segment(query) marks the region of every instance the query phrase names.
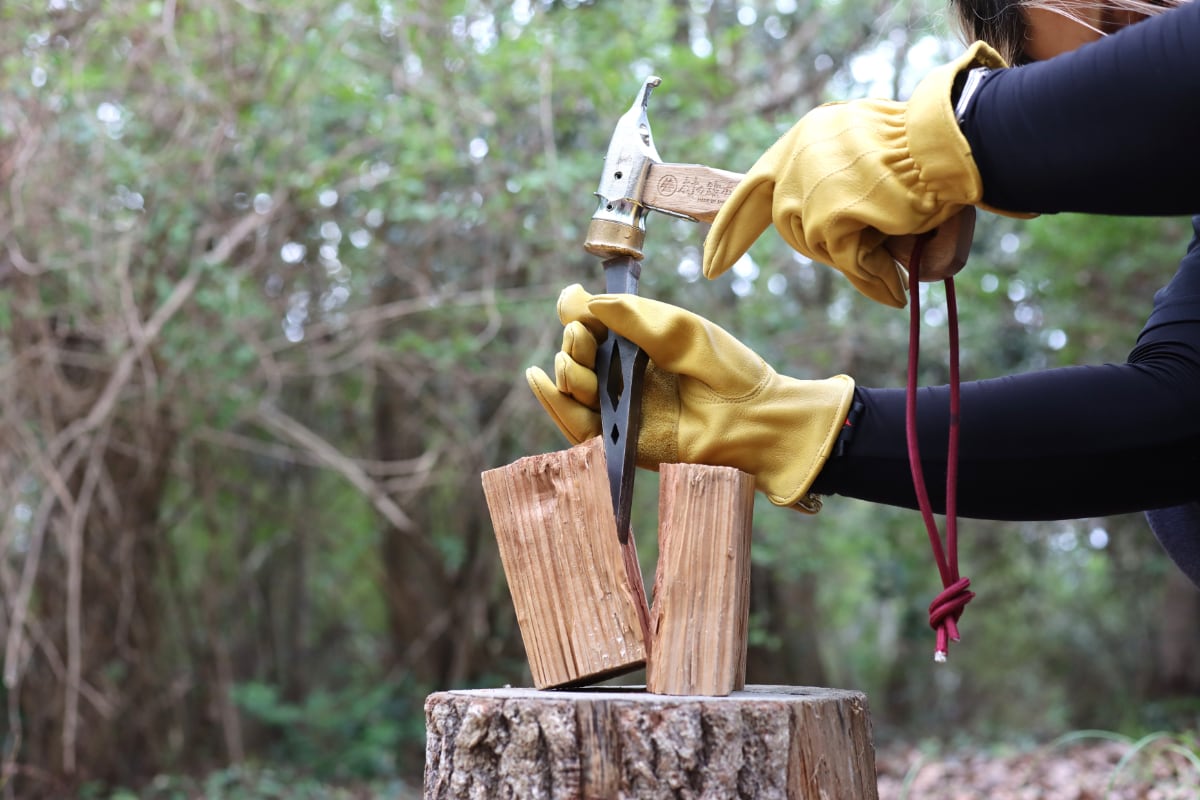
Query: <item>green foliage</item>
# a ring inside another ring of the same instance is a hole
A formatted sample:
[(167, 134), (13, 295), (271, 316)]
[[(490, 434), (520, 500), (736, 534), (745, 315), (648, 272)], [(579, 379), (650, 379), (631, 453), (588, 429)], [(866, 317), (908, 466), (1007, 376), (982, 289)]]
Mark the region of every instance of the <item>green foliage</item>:
[(108, 793), (100, 786), (85, 786), (78, 794), (79, 800), (106, 798), (110, 800), (189, 800), (200, 796), (209, 800), (365, 800), (389, 798), (404, 800), (417, 797), (417, 791), (394, 779), (389, 781), (356, 782), (348, 784), (326, 782), (292, 769), (245, 765), (214, 771), (202, 777), (171, 775), (156, 776), (147, 786), (139, 790), (123, 789)]
[[(447, 686), (528, 682), (521, 643), (479, 485), (479, 472), (566, 444), (522, 384), (527, 365), (551, 366), (560, 333), (553, 300), (566, 282), (600, 286), (598, 265), (581, 248), (607, 137), (644, 76), (663, 77), (650, 106), (656, 143), (663, 159), (743, 170), (796, 118), (823, 100), (910, 87), (923, 62), (950, 51), (935, 3), (362, 1), (173, 4), (125, 0), (108, 4), (5, 5), (0, 139), (13, 169), (0, 206), (12, 268), (0, 267), (0, 359), (4, 365), (4, 519), (21, 520), (46, 497), (90, 513), (80, 530), (64, 511), (11, 523), (5, 542), (45, 541), (30, 626), (37, 634), (25, 675), (55, 676), (12, 689), (42, 737), (24, 739), (30, 775), (60, 771), (66, 740), (61, 701), (86, 685), (77, 776), (96, 795), (160, 772), (211, 776), (153, 780), (144, 796), (272, 796), (340, 796), (328, 783), (420, 773), (423, 693)], [(1169, 701), (1146, 706), (1147, 666), (1167, 565), (1136, 518), (1036, 525), (963, 524), (965, 570), (982, 585), (949, 666), (934, 671), (923, 611), (938, 583), (917, 515), (832, 498), (815, 518), (758, 503), (755, 540), (754, 671), (796, 684), (816, 679), (869, 691), (879, 731), (1057, 731), (1169, 714)], [(966, 377), (1122, 358), (1188, 234), (1181, 221), (1045, 217), (1025, 223), (983, 215), (959, 289)], [(829, 269), (798, 257), (771, 233), (760, 239), (745, 270), (711, 284), (697, 274), (703, 230), (685, 221), (650, 219), (642, 292), (714, 318), (787, 374), (810, 378), (848, 371), (864, 386), (901, 385), (907, 316), (868, 302)], [(80, 681), (61, 684), (70, 618), (61, 605), (71, 552), (83, 553)], [(944, 297), (929, 288), (921, 380), (945, 381)], [(657, 476), (643, 473), (638, 480), (634, 524), (647, 578), (653, 577)], [(134, 365), (106, 408), (95, 400), (124, 356)], [(80, 502), (88, 463), (101, 473), (95, 502)], [(68, 436), (94, 410), (102, 422), (77, 441)], [(7, 555), (18, 572), (30, 555), (16, 546)], [(112, 755), (137, 749), (138, 764)]]
[(396, 755), (403, 745), (412, 746), (408, 733), (410, 699), (400, 693), (400, 686), (384, 683), (376, 685), (353, 685), (343, 690), (313, 689), (297, 702), (283, 701), (279, 687), (260, 683), (247, 683), (234, 688), (233, 698), (249, 719), (258, 722), (278, 737), (268, 756), (274, 762), (304, 766), (306, 773), (322, 780), (374, 779), (396, 774)]

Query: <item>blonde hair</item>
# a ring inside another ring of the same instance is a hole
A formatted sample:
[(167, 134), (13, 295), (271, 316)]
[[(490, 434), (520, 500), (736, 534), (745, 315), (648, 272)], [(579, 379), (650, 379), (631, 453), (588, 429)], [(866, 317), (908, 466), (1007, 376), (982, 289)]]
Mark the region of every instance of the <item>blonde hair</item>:
[(1024, 49), (1027, 38), (1027, 19), (1024, 12), (1029, 9), (1043, 10), (1062, 15), (1105, 35), (1111, 31), (1097, 28), (1088, 20), (1092, 17), (1087, 12), (1099, 9), (1103, 12), (1127, 12), (1142, 16), (1158, 14), (1185, 3), (1190, 0), (949, 0), (954, 22), (967, 43), (982, 39), (994, 48), (1011, 64), (1023, 64), (1030, 60)]

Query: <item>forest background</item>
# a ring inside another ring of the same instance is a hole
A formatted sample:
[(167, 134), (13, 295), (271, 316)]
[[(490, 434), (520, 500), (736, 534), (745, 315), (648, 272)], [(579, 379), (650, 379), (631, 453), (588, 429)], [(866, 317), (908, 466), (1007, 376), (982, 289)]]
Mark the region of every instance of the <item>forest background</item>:
[[(479, 480), (481, 471), (566, 445), (524, 386), (526, 365), (550, 366), (560, 333), (553, 301), (566, 283), (600, 286), (599, 265), (581, 249), (608, 136), (646, 74), (663, 76), (650, 110), (662, 157), (743, 171), (792, 122), (819, 101), (867, 95), (904, 97), (925, 71), (959, 52), (940, 4), (914, 0), (647, 0), (638, 3), (561, 1), (51, 0), (0, 5), (0, 552), (4, 793), (19, 797), (151, 793), (183, 775), (259, 781), (420, 785), (426, 694), (441, 688), (529, 683), (525, 661)], [(852, 687), (868, 692), (878, 740), (1041, 741), (1088, 726), (1129, 732), (1196, 728), (1200, 682), (1200, 596), (1163, 556), (1140, 516), (1027, 524), (964, 521), (962, 563), (979, 590), (949, 664), (935, 667), (923, 608), (940, 587), (918, 514), (832, 498), (815, 518), (760, 505), (755, 522), (750, 682)], [(964, 378), (1123, 358), (1188, 240), (1187, 222), (1048, 216), (1024, 223), (983, 215), (960, 289)], [(769, 232), (733, 274), (711, 283), (698, 276), (703, 230), (682, 220), (651, 219), (641, 293), (696, 310), (736, 333), (782, 372), (805, 378), (846, 371), (864, 385), (903, 385), (907, 314), (871, 304), (830, 269), (798, 257)], [(945, 308), (941, 287), (927, 288), (921, 381), (946, 381)], [(654, 530), (656, 475), (641, 473), (635, 518), (640, 531)], [(653, 570), (654, 536), (642, 534), (643, 564)]]

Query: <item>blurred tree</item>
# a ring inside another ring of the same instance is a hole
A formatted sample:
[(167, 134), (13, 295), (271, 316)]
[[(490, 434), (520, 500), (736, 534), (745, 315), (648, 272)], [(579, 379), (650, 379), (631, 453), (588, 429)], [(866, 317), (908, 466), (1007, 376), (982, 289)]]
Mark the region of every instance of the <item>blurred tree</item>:
[[(599, 285), (597, 265), (579, 246), (595, 203), (591, 193), (612, 127), (646, 74), (662, 75), (650, 112), (662, 156), (743, 171), (796, 118), (819, 101), (866, 94), (904, 95), (923, 71), (953, 53), (933, 3), (716, 0), (628, 4), (549, 0), (210, 2), (58, 0), (1, 7), (0, 182), (0, 512), (0, 626), (4, 649), (4, 791), (10, 796), (64, 795), (80, 785), (135, 785), (164, 770), (201, 770), (251, 759), (288, 760), (337, 779), (420, 770), (423, 694), (445, 686), (527, 681), (524, 659), (478, 482), (480, 471), (564, 444), (524, 389), (523, 368), (550, 362), (558, 341), (552, 301), (566, 282)], [(928, 633), (918, 615), (936, 580), (915, 515), (835, 500), (815, 519), (764, 506), (757, 515), (753, 679), (854, 685), (870, 691), (883, 726), (942, 723), (1053, 726), (1100, 718), (1117, 704), (1130, 716), (1150, 684), (1178, 686), (1187, 650), (1162, 651), (1160, 681), (1124, 636), (1152, 641), (1155, 621), (1186, 622), (1157, 606), (1167, 565), (1136, 520), (967, 528), (964, 554), (990, 595), (975, 602), (953, 670), (924, 671)], [(961, 286), (966, 373), (977, 376), (1124, 354), (1141, 320), (1125, 296), (1148, 297), (1185, 235), (1177, 222), (1060, 219), (984, 222)], [(867, 384), (900, 383), (905, 315), (872, 306), (837, 278), (767, 235), (729, 279), (711, 285), (698, 277), (702, 231), (687, 222), (652, 219), (643, 292), (716, 318), (787, 373), (809, 378), (846, 370)], [(653, 564), (653, 475), (640, 482), (646, 566)], [(945, 380), (939, 337), (927, 336), (924, 380)], [(1195, 591), (1172, 585), (1172, 609), (1194, 608)], [(1087, 658), (1089, 681), (1066, 681), (1063, 672)], [(939, 325), (937, 289), (930, 290), (928, 322)], [(1040, 627), (1012, 622), (1042, 614)]]

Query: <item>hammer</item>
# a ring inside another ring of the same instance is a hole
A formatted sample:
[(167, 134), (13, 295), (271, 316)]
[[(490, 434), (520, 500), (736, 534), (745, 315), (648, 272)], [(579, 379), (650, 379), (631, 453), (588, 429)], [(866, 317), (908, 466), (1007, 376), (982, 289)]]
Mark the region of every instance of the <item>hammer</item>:
[[(605, 169), (596, 193), (601, 201), (588, 229), (585, 250), (604, 259), (623, 254), (640, 260), (645, 236), (644, 213), (651, 210), (694, 221), (711, 224), (723, 204), (745, 175), (699, 164), (663, 163), (653, 144), (647, 114), (647, 105), (651, 91), (662, 82), (658, 76), (646, 78), (631, 108), (617, 123), (605, 159)], [(966, 263), (974, 233), (975, 208), (968, 205), (957, 215), (939, 226), (922, 251), (921, 281), (938, 281), (956, 274)], [(917, 235), (890, 237), (883, 246), (906, 269)]]
[[(646, 78), (631, 107), (618, 121), (609, 144), (598, 189), (599, 204), (587, 231), (584, 249), (603, 260), (607, 293), (637, 293), (645, 235), (645, 215), (651, 210), (694, 221), (710, 224), (744, 175), (697, 164), (663, 163), (653, 143), (647, 111), (650, 92), (662, 82), (658, 76)], [(640, 414), (642, 379), (648, 358), (637, 346), (620, 336), (609, 335), (599, 348), (596, 359), (601, 411), (601, 426), (618, 536), (623, 545), (628, 539)], [(965, 265), (974, 233), (975, 209), (971, 205), (939, 227), (924, 247), (920, 278), (929, 282), (953, 276)], [(890, 237), (883, 246), (906, 269), (917, 236)]]

